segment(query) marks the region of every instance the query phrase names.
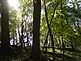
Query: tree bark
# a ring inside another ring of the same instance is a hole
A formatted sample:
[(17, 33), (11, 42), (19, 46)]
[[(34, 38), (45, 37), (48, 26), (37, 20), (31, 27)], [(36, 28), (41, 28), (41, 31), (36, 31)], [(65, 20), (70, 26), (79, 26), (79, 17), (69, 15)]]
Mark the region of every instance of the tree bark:
[(4, 54), (9, 55), (10, 53), (10, 46), (9, 33), (9, 16), (8, 7), (7, 0), (1, 0), (1, 52), (2, 50), (1, 54)]
[(2, 6), (1, 15), (1, 41), (2, 47), (6, 47), (6, 48), (10, 46), (9, 35), (9, 16), (8, 7), (7, 0), (1, 0), (1, 8)]

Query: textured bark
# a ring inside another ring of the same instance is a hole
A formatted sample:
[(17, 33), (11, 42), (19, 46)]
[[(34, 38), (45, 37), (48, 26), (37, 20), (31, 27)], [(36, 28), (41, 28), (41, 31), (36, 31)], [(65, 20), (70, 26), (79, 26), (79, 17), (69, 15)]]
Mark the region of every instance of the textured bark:
[(35, 61), (40, 59), (40, 37), (39, 39), (40, 35), (40, 20), (41, 16), (40, 18), (41, 14), (41, 0), (33, 0), (34, 9), (33, 18), (33, 40), (32, 53), (32, 57)]

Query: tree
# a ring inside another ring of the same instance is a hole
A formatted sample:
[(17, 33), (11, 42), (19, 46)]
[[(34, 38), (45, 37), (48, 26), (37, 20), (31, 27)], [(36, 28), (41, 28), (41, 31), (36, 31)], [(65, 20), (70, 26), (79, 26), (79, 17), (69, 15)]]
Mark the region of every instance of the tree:
[(50, 27), (50, 25), (48, 21), (49, 21), (48, 18), (46, 7), (45, 1), (44, 0), (45, 12), (46, 20), (48, 28), (48, 32), (49, 32), (52, 44), (53, 56), (53, 61), (55, 61), (55, 52), (54, 41), (52, 31)]
[(20, 25), (21, 21), (20, 23), (20, 19), (22, 18), (18, 17), (18, 12), (17, 11), (12, 9), (13, 10), (9, 10), (9, 28), (10, 34), (10, 38), (15, 38), (16, 36), (16, 30), (18, 26), (19, 25)]
[(2, 9), (1, 14), (1, 41), (2, 47), (9, 47), (10, 44), (9, 39), (9, 17), (8, 6), (7, 1), (3, 0), (1, 0), (1, 5)]
[[(21, 18), (22, 18), (21, 20), (22, 20), (21, 27), (22, 28), (21, 33), (22, 34), (20, 38), (21, 40), (20, 40), (21, 45), (23, 46), (23, 42), (25, 41), (23, 39), (25, 38), (23, 37), (24, 35), (23, 34), (25, 32), (26, 34), (27, 35), (28, 32), (31, 32), (27, 30), (29, 29), (28, 27), (30, 27), (28, 26), (30, 22), (31, 23), (32, 22), (31, 19), (33, 15), (32, 15), (33, 9), (32, 8), (33, 6), (32, 6), (32, 0), (19, 0), (19, 7), (21, 12)], [(27, 36), (26, 36), (27, 37)]]
[(40, 37), (39, 39), (40, 35), (40, 20), (41, 16), (40, 18), (41, 12), (41, 0), (33, 0), (34, 9), (33, 18), (33, 40), (32, 53), (32, 58), (35, 60), (39, 60), (40, 58)]

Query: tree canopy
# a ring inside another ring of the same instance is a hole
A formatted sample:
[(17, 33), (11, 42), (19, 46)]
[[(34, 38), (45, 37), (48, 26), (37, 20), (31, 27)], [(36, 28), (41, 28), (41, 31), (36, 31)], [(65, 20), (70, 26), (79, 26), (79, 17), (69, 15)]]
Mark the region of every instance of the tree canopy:
[[(45, 61), (72, 61), (72, 59), (76, 61), (81, 60), (81, 27), (81, 0), (18, 0), (18, 5), (16, 10), (14, 7), (9, 6), (10, 2), (9, 4), (8, 1), (2, 0), (0, 0), (0, 41), (1, 47), (0, 45), (2, 51), (8, 50), (7, 54), (8, 53), (11, 53), (11, 55), (17, 54), (18, 52), (22, 53), (22, 55), (20, 56), (26, 55), (26, 60), (30, 60), (30, 58), (35, 61), (38, 60), (43, 61), (45, 58)], [(24, 60), (25, 61), (25, 58), (23, 58)], [(23, 53), (28, 53), (26, 54)], [(13, 3), (12, 1), (11, 3)], [(16, 47), (13, 47), (14, 46)], [(3, 50), (2, 49), (3, 47)]]

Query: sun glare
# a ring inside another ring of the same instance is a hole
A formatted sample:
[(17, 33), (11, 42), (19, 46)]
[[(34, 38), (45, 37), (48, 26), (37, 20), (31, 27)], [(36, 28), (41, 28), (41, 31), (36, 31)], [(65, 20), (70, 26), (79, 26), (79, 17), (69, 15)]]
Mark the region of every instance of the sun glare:
[(8, 0), (8, 2), (9, 6), (15, 8), (13, 9), (18, 10), (18, 0)]

